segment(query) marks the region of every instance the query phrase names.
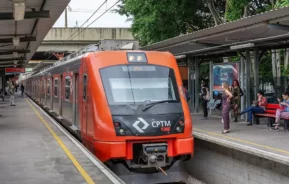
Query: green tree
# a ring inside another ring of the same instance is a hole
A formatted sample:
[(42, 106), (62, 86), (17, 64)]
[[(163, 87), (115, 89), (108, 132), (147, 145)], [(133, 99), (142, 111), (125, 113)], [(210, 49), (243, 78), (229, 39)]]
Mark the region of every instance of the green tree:
[(132, 23), (131, 29), (134, 37), (140, 41), (141, 45), (145, 45), (150, 44), (157, 42), (183, 34), (202, 29), (209, 27), (213, 25), (213, 21), (211, 16), (209, 10), (203, 2), (202, 0), (134, 0), (122, 0), (122, 5), (120, 5), (116, 11), (122, 15), (126, 15)]
[(276, 8), (280, 8), (289, 6), (289, 0), (277, 0), (276, 4), (275, 5)]

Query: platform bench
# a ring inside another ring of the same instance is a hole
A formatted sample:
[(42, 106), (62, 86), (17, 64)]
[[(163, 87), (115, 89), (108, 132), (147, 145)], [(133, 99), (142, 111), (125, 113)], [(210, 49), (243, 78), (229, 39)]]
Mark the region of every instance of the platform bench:
[[(277, 109), (281, 109), (280, 108), (279, 104), (267, 104), (266, 107), (265, 113), (255, 114), (254, 115), (254, 120), (255, 124), (259, 124), (259, 118), (266, 117), (268, 118), (268, 122), (267, 126), (270, 127), (271, 127), (273, 119), (275, 119), (276, 115), (276, 113)], [(284, 121), (284, 130), (289, 130), (289, 118), (285, 119), (283, 119)]]

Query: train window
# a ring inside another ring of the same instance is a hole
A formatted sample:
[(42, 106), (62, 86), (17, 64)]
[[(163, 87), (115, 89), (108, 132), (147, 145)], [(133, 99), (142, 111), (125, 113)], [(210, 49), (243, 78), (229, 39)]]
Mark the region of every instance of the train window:
[[(146, 101), (150, 101), (154, 102), (158, 101), (169, 100), (179, 103), (180, 101), (176, 80), (175, 75), (173, 69), (167, 67), (152, 65), (150, 67), (139, 65), (132, 67), (128, 65), (126, 66), (116, 66), (104, 68), (100, 70), (101, 75), (105, 90), (108, 101), (110, 105), (127, 104), (143, 103)], [(123, 68), (126, 67), (126, 69)]]
[(57, 97), (58, 95), (58, 79), (57, 77), (54, 81), (54, 96)]
[(47, 82), (47, 94), (50, 95), (50, 79), (48, 79)]
[(84, 75), (83, 78), (83, 100), (86, 101), (87, 97), (87, 75)]
[(70, 93), (71, 79), (70, 77), (66, 77), (65, 80), (65, 99), (68, 100), (70, 99)]

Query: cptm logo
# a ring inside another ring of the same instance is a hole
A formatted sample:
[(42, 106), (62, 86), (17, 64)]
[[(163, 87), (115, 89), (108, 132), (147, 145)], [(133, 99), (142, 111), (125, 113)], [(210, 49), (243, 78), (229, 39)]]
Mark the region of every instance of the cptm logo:
[[(133, 126), (138, 132), (143, 133), (145, 132), (143, 130), (147, 129), (149, 125), (143, 118), (138, 118), (138, 119), (133, 125)], [(141, 123), (143, 124), (143, 127), (141, 128), (138, 126), (140, 122)]]

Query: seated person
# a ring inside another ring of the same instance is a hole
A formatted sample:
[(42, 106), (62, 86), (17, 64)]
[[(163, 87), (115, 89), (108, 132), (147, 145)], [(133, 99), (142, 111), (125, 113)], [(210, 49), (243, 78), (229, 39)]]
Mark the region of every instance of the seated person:
[(284, 92), (282, 95), (283, 101), (282, 103), (280, 99), (277, 99), (281, 108), (279, 109), (277, 109), (276, 114), (275, 124), (272, 124), (276, 126), (271, 128), (273, 130), (278, 130), (279, 128), (279, 123), (281, 118), (289, 118), (289, 92)]
[(257, 94), (258, 99), (257, 101), (253, 101), (253, 104), (255, 104), (255, 106), (252, 106), (246, 109), (239, 114), (242, 115), (246, 113), (248, 113), (247, 122), (248, 122), (247, 126), (253, 125), (252, 124), (252, 122), (253, 114), (260, 113), (264, 113), (265, 111), (265, 110), (267, 103), (267, 99), (265, 97), (263, 92), (261, 91), (260, 90)]

